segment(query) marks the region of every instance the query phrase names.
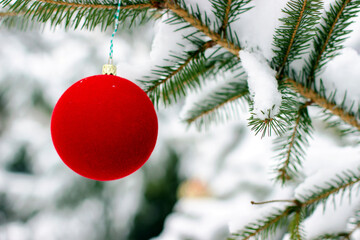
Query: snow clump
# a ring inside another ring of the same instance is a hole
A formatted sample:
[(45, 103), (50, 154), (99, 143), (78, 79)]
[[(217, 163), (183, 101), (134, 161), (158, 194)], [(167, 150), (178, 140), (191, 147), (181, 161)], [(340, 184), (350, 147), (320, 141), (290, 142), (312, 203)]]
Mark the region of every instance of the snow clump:
[(254, 104), (254, 112), (258, 118), (264, 120), (268, 118), (272, 118), (279, 113), (282, 98), (281, 94), (278, 90), (278, 84), (276, 78), (276, 71), (271, 68), (266, 62), (265, 58), (255, 53), (251, 53), (245, 50), (242, 50), (239, 52), (243, 67), (248, 76), (248, 84), (249, 88)]

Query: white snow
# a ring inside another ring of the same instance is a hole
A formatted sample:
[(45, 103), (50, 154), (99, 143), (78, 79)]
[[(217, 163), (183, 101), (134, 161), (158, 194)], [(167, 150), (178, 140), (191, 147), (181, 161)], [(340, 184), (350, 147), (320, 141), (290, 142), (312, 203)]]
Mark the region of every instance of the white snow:
[(163, 15), (160, 21), (156, 22), (154, 29), (154, 36), (153, 40), (150, 54), (151, 62), (153, 66), (164, 66), (173, 65), (176, 60), (168, 55), (183, 53), (185, 51), (193, 50), (193, 45), (188, 43), (190, 42), (183, 37), (186, 36), (194, 31), (194, 28), (188, 28), (181, 31), (176, 31), (184, 25), (182, 24), (169, 24), (165, 22), (173, 16), (168, 13)]
[(324, 72), (319, 76), (318, 80), (322, 79), (327, 95), (330, 95), (330, 93), (336, 91), (336, 99), (337, 104), (341, 104), (344, 98), (346, 92), (346, 98), (345, 105), (349, 107), (354, 103), (354, 109), (352, 109), (353, 113), (357, 111), (357, 107), (360, 103), (359, 71), (360, 67), (360, 53), (352, 48), (348, 47), (343, 49), (340, 53), (340, 55), (336, 57), (326, 65)]
[[(325, 234), (335, 234), (352, 230), (348, 228), (348, 222), (351, 216), (359, 209), (360, 205), (360, 194), (353, 194), (351, 200), (346, 198), (342, 199), (340, 195), (337, 195), (334, 200), (330, 199), (326, 204), (325, 212), (323, 206), (318, 207), (312, 215), (303, 222), (303, 227), (306, 231), (306, 239), (309, 240), (314, 239), (319, 236)], [(331, 219), (332, 221), (328, 220), (324, 225), (324, 219)], [(333, 201), (337, 204), (335, 208), (333, 204)], [(346, 196), (350, 193), (346, 192), (345, 194)], [(357, 190), (355, 189), (352, 191), (357, 192)]]
[[(336, 174), (349, 169), (356, 173), (358, 171), (360, 151), (359, 146), (342, 146), (343, 142), (331, 136), (329, 131), (323, 132), (315, 132), (314, 138), (310, 140), (310, 146), (307, 152), (307, 156), (306, 160), (303, 164), (304, 174), (305, 172), (304, 180), (296, 189), (294, 193), (295, 197), (300, 199), (309, 193), (309, 190), (316, 190), (315, 186), (326, 187), (326, 182), (335, 177)], [(352, 215), (356, 209), (359, 209), (360, 195), (358, 189), (358, 183), (353, 190), (350, 198), (349, 191), (341, 192), (328, 200), (326, 204), (326, 212), (323, 211), (324, 205), (321, 203), (314, 213), (304, 223), (304, 229), (307, 234), (307, 239), (311, 239), (324, 233), (331, 233), (347, 231), (347, 221)], [(319, 130), (319, 122), (315, 121), (314, 124)]]
[(358, 16), (354, 18), (354, 23), (349, 26), (349, 29), (353, 31), (350, 35), (350, 37), (345, 41), (344, 45), (348, 47), (352, 47), (354, 49), (359, 53), (360, 53), (360, 30), (359, 32), (360, 26), (360, 14), (358, 14)]
[[(306, 196), (309, 190), (316, 189), (315, 185), (321, 187), (326, 187), (328, 181), (336, 176), (336, 173), (340, 173), (347, 170), (350, 170), (356, 173), (360, 171), (358, 168), (360, 167), (359, 162), (360, 150), (358, 146), (337, 146), (337, 143), (326, 135), (325, 135), (320, 138), (318, 137), (310, 140), (310, 147), (307, 152), (308, 159), (316, 159), (316, 161), (310, 161), (308, 160), (303, 163), (306, 175), (306, 179), (295, 189), (295, 197), (301, 199), (301, 196)], [(323, 155), (326, 150), (327, 154), (325, 158)]]
[(249, 52), (242, 49), (239, 54), (244, 69), (248, 76), (248, 84), (250, 92), (253, 98), (254, 104), (254, 112), (259, 119), (273, 118), (279, 111), (281, 103), (281, 95), (278, 90), (278, 86), (276, 78), (276, 71), (274, 70), (267, 64), (265, 59), (258, 54)]
[(241, 43), (243, 48), (252, 50), (259, 49), (267, 60), (271, 60), (274, 55), (272, 49), (273, 35), (275, 31), (275, 28), (279, 26), (280, 22), (278, 19), (284, 16), (284, 13), (280, 10), (285, 7), (287, 1), (281, 0), (252, 0), (249, 5), (254, 7), (251, 10), (241, 15), (237, 21), (231, 24), (232, 28), (237, 35)]

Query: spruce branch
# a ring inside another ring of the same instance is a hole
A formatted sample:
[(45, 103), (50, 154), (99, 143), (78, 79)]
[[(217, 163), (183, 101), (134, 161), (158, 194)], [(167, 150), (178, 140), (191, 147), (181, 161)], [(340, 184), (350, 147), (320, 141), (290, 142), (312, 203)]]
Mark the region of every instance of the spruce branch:
[(290, 239), (291, 240), (301, 240), (305, 239), (304, 236), (304, 231), (302, 228), (301, 224), (304, 219), (304, 214), (302, 210), (303, 209), (298, 209), (295, 213), (292, 220), (289, 225)]
[(184, 120), (189, 124), (195, 123), (198, 128), (207, 127), (210, 123), (215, 122), (221, 122), (231, 117), (232, 111), (235, 114), (237, 106), (234, 105), (239, 101), (237, 100), (245, 99), (245, 101), (249, 101), (249, 92), (248, 88), (247, 83), (244, 79), (240, 80), (233, 81), (229, 83), (225, 86), (214, 92), (210, 94), (206, 99), (196, 103), (194, 107), (188, 111), (187, 115)]
[(329, 60), (337, 55), (339, 50), (344, 47), (340, 44), (344, 42), (351, 30), (345, 30), (351, 23), (351, 19), (355, 17), (357, 12), (360, 10), (360, 1), (356, 0), (338, 0), (330, 6), (330, 10), (326, 12), (325, 17), (323, 17), (324, 22), (318, 30), (316, 37), (314, 41), (314, 48), (311, 54), (309, 59), (306, 63), (304, 71), (306, 72), (307, 76), (305, 83), (307, 87), (311, 87), (314, 83), (316, 75)]
[(343, 232), (345, 233), (329, 234), (324, 234), (315, 238), (311, 239), (314, 240), (350, 240), (350, 239), (347, 235), (347, 233)]
[[(294, 214), (293, 219), (289, 226), (291, 235), (291, 239), (303, 239), (303, 233), (300, 225), (305, 216), (312, 212), (320, 203), (324, 203), (328, 200), (330, 196), (334, 196), (339, 193), (343, 193), (347, 190), (350, 195), (352, 190), (357, 184), (360, 185), (360, 166), (356, 173), (351, 170), (344, 171), (324, 183), (325, 187), (314, 186), (315, 189), (309, 189), (305, 191), (309, 192), (299, 196), (293, 200), (274, 200), (256, 203), (259, 204), (264, 204), (276, 202), (288, 202), (292, 205), (287, 206), (284, 210), (275, 209), (275, 212), (264, 218), (259, 220), (255, 223), (250, 223), (239, 233), (232, 234), (239, 237), (244, 240), (249, 239), (258, 235), (264, 239), (268, 239), (270, 233), (274, 233), (279, 226), (285, 224), (290, 215)], [(355, 221), (356, 227), (360, 224), (360, 221)], [(319, 239), (333, 239), (324, 237)], [(337, 240), (341, 238), (333, 238)], [(344, 234), (340, 235), (344, 237)]]
[(342, 108), (335, 104), (336, 103), (329, 102), (329, 100), (324, 97), (321, 96), (313, 90), (311, 89), (305, 88), (302, 84), (298, 83), (291, 79), (288, 79), (284, 81), (292, 85), (293, 89), (299, 93), (304, 97), (310, 100), (315, 104), (323, 108), (328, 110), (333, 114), (339, 116), (344, 122), (353, 126), (359, 130), (360, 130), (360, 124), (356, 116), (352, 113), (347, 112)]
[(168, 9), (178, 16), (179, 17), (194, 27), (207, 36), (219, 45), (226, 49), (230, 52), (237, 56), (238, 56), (239, 52), (242, 49), (237, 45), (235, 45), (235, 43), (229, 41), (225, 38), (224, 38), (219, 34), (211, 30), (206, 24), (199, 20), (199, 18), (194, 16), (194, 14), (190, 13), (187, 9), (185, 5), (181, 6), (177, 3), (174, 1), (170, 0), (166, 0), (166, 1), (162, 6), (163, 8)]
[[(50, 22), (52, 27), (62, 24), (67, 28), (72, 27), (75, 29), (79, 27), (91, 30), (100, 25), (102, 30), (104, 30), (114, 22), (114, 15), (117, 7), (114, 3), (108, 0), (102, 1), (97, 0), (87, 1), (83, 1), (77, 0), (73, 1), (65, 0), (60, 1), (50, 0), (26, 0), (28, 1), (16, 0), (12, 1), (6, 0), (0, 0), (0, 5), (7, 10), (19, 16), (21, 16), (23, 21), (30, 21), (43, 23)], [(143, 0), (136, 0), (132, 2), (128, 1), (123, 1), (122, 9), (120, 12), (119, 21), (128, 21), (130, 26), (136, 22), (142, 23), (148, 21), (153, 16), (154, 12), (151, 7), (153, 6), (149, 1)], [(153, 14), (148, 14), (150, 12)]]
[[(353, 188), (360, 183), (360, 166), (356, 173), (351, 170), (347, 170), (342, 172), (324, 183), (325, 187), (314, 186), (315, 190), (311, 189), (305, 190), (308, 192), (300, 196), (293, 200), (273, 200), (256, 203), (257, 204), (263, 204), (279, 202), (288, 202), (292, 204), (282, 211), (276, 210), (277, 212), (256, 223), (252, 223), (246, 226), (242, 232), (232, 235), (243, 237), (240, 239), (248, 239), (259, 234), (265, 239), (268, 239), (268, 231), (274, 233), (278, 226), (272, 224), (277, 224), (283, 218), (284, 222), (291, 214), (295, 213), (293, 219), (289, 226), (291, 235), (291, 239), (304, 239), (302, 230), (300, 225), (305, 216), (312, 212), (317, 207), (319, 203), (324, 203), (328, 200), (330, 196), (334, 196), (340, 192), (344, 193), (347, 189), (350, 195)], [(342, 237), (347, 236), (345, 232), (340, 235), (330, 235), (326, 238), (325, 235), (318, 239), (343, 239), (344, 238), (330, 238), (335, 236)], [(360, 221), (356, 219), (355, 224), (357, 229), (360, 223)], [(350, 230), (350, 235), (353, 233)]]
[(210, 0), (211, 4), (212, 4), (213, 10), (212, 10), (214, 14), (217, 18), (216, 20), (218, 31), (217, 31), (222, 37), (227, 36), (228, 30), (230, 28), (230, 24), (238, 19), (239, 15), (251, 9), (253, 7), (247, 7), (248, 3), (252, 0)]
[(257, 117), (257, 115), (253, 113), (253, 106), (251, 103), (250, 108), (251, 115), (248, 121), (248, 126), (251, 126), (251, 130), (255, 132), (255, 135), (261, 133), (261, 137), (262, 139), (265, 135), (270, 136), (271, 136), (272, 132), (275, 132), (276, 135), (279, 136), (283, 134), (285, 130), (285, 123), (281, 120), (283, 119), (276, 117), (278, 116), (272, 117), (270, 117), (271, 113), (271, 112), (275, 106), (273, 106), (273, 108), (268, 110), (266, 119), (261, 119)]
[(151, 92), (156, 88), (163, 84), (169, 80), (179, 72), (183, 69), (193, 60), (199, 57), (199, 55), (207, 49), (213, 46), (215, 42), (211, 41), (210, 41), (206, 43), (196, 51), (191, 54), (189, 54), (188, 58), (181, 64), (180, 64), (178, 68), (174, 69), (176, 70), (172, 72), (164, 79), (161, 79), (163, 80), (157, 82), (145, 89), (146, 94), (147, 93)]
[[(117, 4), (111, 3), (102, 4), (100, 3), (96, 4), (86, 3), (78, 2), (80, 3), (73, 2), (69, 2), (57, 0), (31, 0), (37, 2), (46, 3), (54, 5), (59, 5), (69, 7), (69, 9), (85, 8), (98, 9), (111, 9), (115, 10), (117, 8)], [(150, 3), (136, 3), (134, 4), (130, 3), (126, 3), (121, 6), (121, 9), (138, 9), (145, 8), (145, 9), (154, 7), (154, 5)]]
[[(173, 3), (169, 0), (163, 5), (173, 12), (193, 26), (208, 36), (219, 45), (223, 47), (233, 54), (238, 57), (240, 48), (231, 41), (225, 37), (223, 38), (218, 34), (212, 31), (200, 21), (192, 15), (187, 11), (183, 9), (177, 4)], [(321, 96), (313, 90), (305, 91), (304, 85), (297, 83), (292, 79), (288, 79), (288, 82), (292, 82), (297, 84), (292, 84), (295, 91), (301, 94), (302, 96), (311, 100), (318, 105), (326, 109), (330, 110), (333, 114), (337, 115), (343, 119), (347, 123), (359, 129), (360, 129), (360, 125), (357, 121), (355, 116), (351, 113), (347, 113), (346, 111), (335, 104), (327, 101), (327, 99)], [(272, 121), (261, 122), (260, 124), (257, 120), (255, 129), (260, 129), (260, 131), (266, 130), (267, 132), (269, 129), (268, 123)], [(279, 124), (277, 122), (275, 125)]]
[[(223, 37), (219, 34), (213, 31), (206, 25), (188, 11), (184, 9), (177, 3), (170, 0), (166, 0), (165, 2), (149, 1), (143, 1), (143, 3), (133, 4), (128, 3), (123, 6), (124, 9), (141, 10), (147, 11), (149, 9), (159, 9), (157, 10), (167, 9), (173, 12), (178, 16), (209, 37), (215, 42), (236, 56), (239, 56), (240, 47), (227, 37)], [(53, 6), (55, 5), (68, 8), (60, 8), (61, 13), (57, 15), (57, 19), (53, 19), (53, 24), (60, 24), (61, 20), (66, 21), (65, 27), (73, 24), (75, 28), (80, 26), (81, 19), (86, 18), (87, 13), (83, 11), (79, 11), (77, 15), (69, 10), (82, 9), (96, 9), (104, 11), (115, 11), (116, 7), (114, 3), (108, 4), (86, 4), (81, 2), (79, 6), (74, 6), (75, 3), (71, 2), (63, 1), (45, 0), (49, 2), (49, 7), (54, 14), (57, 8)], [(345, 122), (354, 126), (358, 129), (360, 129), (360, 125), (352, 114), (347, 113), (344, 109), (339, 108), (335, 104), (327, 102), (325, 98), (323, 98), (314, 92), (313, 98), (320, 99), (322, 104), (318, 104), (315, 100), (314, 102), (320, 106), (331, 111), (334, 115), (339, 115)], [(29, 18), (40, 20), (44, 22), (51, 17), (51, 14), (39, 8), (36, 16), (34, 10), (28, 12), (28, 5), (32, 1), (24, 1), (16, 0), (17, 3), (25, 2), (26, 7), (23, 9), (12, 10), (10, 11), (19, 14), (27, 13), (27, 19), (21, 19), (27, 22)], [(113, 21), (113, 12), (104, 12), (92, 22), (88, 21), (84, 26), (92, 29), (95, 25), (100, 23), (101, 16), (106, 20), (106, 24), (102, 26), (102, 29), (106, 29)], [(305, 93), (301, 84), (295, 85), (295, 90), (301, 94)], [(0, 0), (0, 5), (7, 6), (12, 1), (6, 0)], [(70, 21), (73, 16), (75, 18), (75, 22), (71, 23)], [(356, 5), (358, 1), (354, 1), (353, 5)], [(93, 11), (91, 16), (96, 16)], [(58, 5), (60, 3), (66, 5)]]
[(12, 16), (16, 16), (19, 14), (12, 12), (0, 12), (0, 17), (7, 17)]
[(259, 202), (251, 201), (251, 204), (254, 205), (260, 205), (272, 203), (290, 203), (297, 204), (296, 200), (291, 200), (285, 199), (287, 200), (271, 200)]
[(331, 195), (334, 195), (342, 191), (348, 190), (351, 192), (352, 188), (357, 184), (360, 183), (360, 178), (359, 171), (360, 173), (360, 168), (357, 168), (358, 172), (356, 174), (351, 170), (347, 170), (337, 175), (329, 181), (326, 182), (327, 187), (317, 187), (317, 190), (308, 190), (309, 194), (300, 197), (304, 200), (299, 201), (301, 202), (301, 206), (314, 209), (314, 207), (321, 202), (325, 202)]
[[(303, 18), (306, 6), (307, 6), (308, 0), (304, 0), (303, 4), (302, 2), (301, 10), (296, 12), (300, 13), (296, 23), (296, 24), (294, 27), (293, 31), (289, 40), (289, 42), (282, 64), (281, 64), (279, 69), (283, 69), (283, 68), (287, 61), (289, 57), (289, 55), (295, 41), (295, 37), (299, 35), (300, 34), (297, 34), (299, 29), (302, 18)], [(288, 2), (289, 5), (295, 2)]]
[(360, 228), (360, 223), (358, 224), (356, 224), (354, 228), (348, 232), (342, 232), (334, 234), (326, 234), (319, 236), (312, 240), (349, 240), (353, 239), (351, 237), (354, 232)]
[(352, 239), (351, 236), (354, 232), (360, 228), (360, 223), (359, 223), (355, 225), (355, 227), (348, 232), (342, 232), (334, 234), (325, 234), (318, 237), (313, 240), (350, 240)]
[(233, 233), (233, 238), (229, 239), (235, 239), (248, 240), (253, 238), (251, 237), (259, 237), (262, 239), (270, 239), (270, 236), (275, 233), (278, 228), (285, 226), (288, 216), (294, 212), (299, 208), (296, 206), (289, 206), (284, 209), (280, 210), (281, 209), (274, 209), (272, 213), (265, 217), (256, 221), (245, 226), (244, 229), (237, 233)]
[(186, 90), (197, 87), (201, 84), (200, 77), (214, 67), (215, 62), (208, 61), (213, 56), (212, 55), (207, 58), (204, 56), (204, 52), (208, 49), (213, 47), (216, 44), (211, 40), (207, 42), (196, 42), (198, 50), (186, 52), (184, 56), (173, 56), (176, 60), (176, 66), (160, 66), (152, 72), (157, 78), (150, 80), (141, 80), (144, 86), (144, 90), (153, 102), (155, 106), (159, 105), (160, 101), (166, 105), (172, 103), (172, 99), (176, 99), (186, 95)]
[(353, 239), (351, 237), (355, 231), (359, 229), (360, 227), (360, 223), (358, 223), (348, 232), (342, 232), (334, 234), (325, 234), (318, 237), (312, 240), (349, 240)]
[[(333, 114), (327, 110), (323, 110), (321, 116), (321, 120), (322, 118), (328, 128), (332, 128), (336, 131), (339, 136), (346, 136), (347, 134), (351, 134), (354, 136), (360, 136), (360, 131), (356, 128), (350, 125), (344, 123), (342, 119)], [(351, 104), (347, 104), (347, 92), (345, 92), (341, 102), (336, 102), (337, 91), (335, 90), (330, 93), (326, 95), (325, 88), (322, 81), (320, 81), (320, 93), (326, 98), (328, 102), (336, 103), (336, 106), (347, 111), (348, 112), (353, 113), (354, 117), (358, 120), (360, 119), (360, 103), (357, 107), (355, 101), (352, 101)]]
[(292, 178), (288, 172), (288, 170), (290, 163), (290, 159), (292, 150), (294, 147), (295, 138), (298, 131), (299, 126), (301, 117), (301, 110), (303, 109), (300, 109), (293, 128), (289, 144), (288, 145), (288, 149), (286, 152), (286, 157), (282, 167), (278, 170), (280, 172), (280, 176), (279, 176), (283, 182)]
[(201, 85), (203, 80), (206, 79), (202, 76), (205, 76), (207, 72), (208, 72), (214, 69), (215, 67), (214, 63), (210, 63), (210, 64), (205, 60), (201, 60), (193, 64), (192, 69), (196, 71), (193, 71), (193, 75), (192, 76), (191, 74), (189, 78), (186, 72), (186, 77), (182, 76), (178, 76), (180, 77), (177, 79), (181, 81), (175, 81), (173, 88), (169, 89), (168, 93), (167, 94), (163, 94), (163, 98), (165, 105), (167, 101), (170, 105), (171, 101), (170, 99), (173, 95), (175, 100), (187, 94), (187, 89), (196, 91)]
[[(223, 19), (222, 24), (219, 31), (220, 33), (221, 34), (226, 35), (226, 30), (228, 26), (229, 22), (229, 17), (232, 1), (233, 0), (228, 0), (227, 5), (225, 9), (224, 15)], [(217, 10), (216, 12), (218, 12)]]
[(5, 12), (2, 15), (0, 12), (0, 27), (4, 27), (11, 28), (15, 27), (20, 30), (37, 29), (43, 29), (42, 25), (34, 21), (32, 21), (28, 18), (24, 17), (25, 13)]
[(319, 52), (318, 53), (315, 61), (312, 67), (311, 72), (311, 76), (313, 76), (320, 63), (322, 56), (326, 49), (334, 31), (335, 27), (337, 24), (347, 4), (349, 4), (351, 0), (344, 0), (336, 15), (332, 22), (330, 27), (327, 32), (326, 37), (323, 41), (322, 47), (321, 47)]
[(278, 144), (277, 150), (280, 152), (278, 157), (281, 161), (280, 163), (276, 168), (276, 180), (280, 180), (283, 184), (287, 181), (293, 179), (296, 175), (298, 168), (301, 164), (305, 154), (304, 147), (308, 145), (307, 139), (311, 134), (312, 127), (310, 118), (307, 111), (307, 106), (311, 105), (312, 101), (311, 100), (300, 105), (294, 119), (291, 120), (292, 125), (287, 129), (286, 133), (289, 133), (278, 137), (274, 143)]
[(309, 46), (309, 41), (314, 35), (314, 27), (320, 18), (319, 15), (322, 4), (320, 0), (290, 0), (283, 11), (286, 15), (286, 17), (280, 19), (283, 25), (275, 30), (274, 41), (274, 45), (276, 48), (274, 51), (276, 55), (273, 60), (274, 64), (278, 67), (278, 77), (290, 63), (295, 60), (301, 58), (300, 56)]

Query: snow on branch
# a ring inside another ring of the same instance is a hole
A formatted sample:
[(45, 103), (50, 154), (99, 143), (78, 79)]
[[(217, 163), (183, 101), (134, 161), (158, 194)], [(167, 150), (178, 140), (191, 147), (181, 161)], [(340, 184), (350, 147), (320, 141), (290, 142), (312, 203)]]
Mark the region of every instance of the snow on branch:
[(248, 76), (248, 83), (249, 89), (253, 99), (254, 105), (254, 112), (258, 118), (263, 120), (272, 118), (279, 113), (282, 98), (281, 94), (278, 90), (278, 85), (276, 77), (276, 71), (271, 68), (266, 62), (264, 58), (257, 54), (243, 50), (239, 52), (244, 69)]
[(296, 189), (295, 193), (296, 199), (300, 202), (303, 207), (315, 207), (318, 203), (324, 202), (328, 200), (330, 196), (334, 196), (335, 194), (342, 193), (346, 190), (351, 194), (351, 192), (356, 185), (359, 187), (360, 179), (360, 167), (356, 168), (347, 169), (339, 173), (334, 176), (329, 178), (329, 171), (323, 171), (310, 177), (302, 184)]
[(242, 230), (237, 233), (233, 233), (231, 240), (239, 239), (243, 240), (247, 240), (255, 238), (258, 239), (271, 239), (270, 237), (279, 229), (283, 227), (287, 224), (287, 217), (294, 212), (298, 208), (295, 206), (288, 206), (282, 210), (277, 208), (272, 210), (268, 215), (260, 219), (245, 226)]
[[(209, 37), (219, 45), (223, 47), (233, 54), (239, 56), (240, 47), (235, 44), (229, 39), (227, 37), (221, 38), (220, 35), (214, 32), (205, 24), (200, 21), (193, 15), (189, 12), (181, 7), (180, 5), (169, 2), (171, 1), (167, 1), (162, 7), (171, 11), (197, 29), (202, 32)], [(307, 90), (303, 85), (292, 79), (288, 78), (287, 82), (291, 82), (295, 91), (300, 94), (304, 97), (309, 99), (319, 106), (329, 110), (335, 115), (339, 116), (341, 118), (347, 123), (359, 129), (360, 129), (360, 125), (356, 118), (353, 114), (349, 113), (344, 109), (340, 106), (334, 104), (322, 96), (317, 92), (313, 90)]]

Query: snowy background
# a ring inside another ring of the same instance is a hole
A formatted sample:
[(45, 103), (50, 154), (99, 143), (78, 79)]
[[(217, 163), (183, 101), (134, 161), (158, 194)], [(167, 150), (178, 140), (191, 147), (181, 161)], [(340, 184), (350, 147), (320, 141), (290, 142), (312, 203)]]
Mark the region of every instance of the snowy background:
[[(360, 149), (353, 139), (339, 136), (336, 131), (326, 129), (320, 118), (318, 108), (311, 107), (315, 130), (308, 149), (304, 169), (303, 183), (298, 186), (281, 187), (273, 183), (271, 171), (274, 164), (272, 138), (261, 139), (248, 129), (246, 120), (249, 116), (245, 107), (240, 113), (242, 119), (214, 127), (205, 132), (199, 132), (181, 122), (178, 114), (195, 100), (197, 96), (191, 96), (188, 100), (166, 109), (159, 109), (159, 134), (157, 146), (148, 163), (140, 170), (124, 179), (110, 182), (97, 182), (77, 176), (61, 162), (52, 145), (49, 128), (52, 109), (59, 97), (70, 85), (84, 77), (98, 74), (107, 58), (111, 32), (64, 31), (60, 29), (22, 32), (2, 28), (0, 36), (0, 183), (0, 239), (8, 240), (53, 239), (69, 239), (86, 240), (110, 239), (207, 240), (222, 239), (277, 205), (253, 206), (249, 202), (276, 199), (292, 199), (306, 189), (312, 188), (315, 181), (319, 184), (340, 169), (359, 167)], [(184, 51), (177, 43), (184, 43), (181, 32), (173, 32), (176, 27), (157, 22), (129, 30), (121, 30), (115, 38), (114, 54), (119, 76), (134, 80), (150, 74), (150, 70), (154, 65), (163, 64), (170, 51)], [(283, 0), (254, 0), (255, 8), (241, 17), (233, 26), (247, 48), (259, 48), (267, 60), (272, 57), (272, 36), (285, 3)], [(339, 97), (347, 90), (348, 99), (360, 103), (360, 16), (352, 27), (355, 31), (347, 41), (341, 55), (333, 60), (322, 74), (328, 90), (338, 89)], [(303, 224), (309, 240), (323, 233), (346, 231), (352, 228), (347, 223), (355, 209), (360, 209), (360, 195), (353, 194), (351, 201), (339, 201), (336, 209), (330, 204), (325, 216), (321, 207)], [(199, 3), (202, 9), (209, 12), (210, 6), (206, 1), (195, 0), (191, 4)], [(281, 231), (274, 239), (288, 239)], [(219, 73), (217, 81), (221, 82), (226, 73)], [(360, 239), (360, 231), (353, 234), (353, 239)]]

